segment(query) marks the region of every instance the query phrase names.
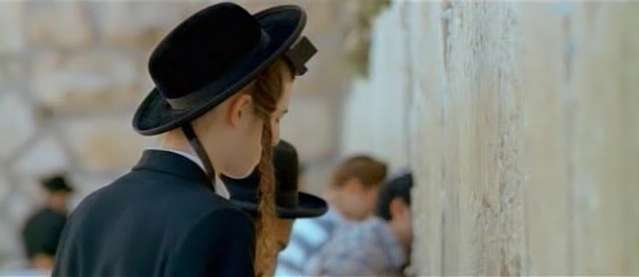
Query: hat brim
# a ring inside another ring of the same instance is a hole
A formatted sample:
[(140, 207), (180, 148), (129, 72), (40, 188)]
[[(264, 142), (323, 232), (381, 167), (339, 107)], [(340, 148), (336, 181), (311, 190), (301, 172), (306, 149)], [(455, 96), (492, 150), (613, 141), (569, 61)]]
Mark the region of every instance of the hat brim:
[[(288, 219), (318, 217), (326, 213), (328, 209), (327, 203), (322, 199), (316, 196), (302, 192), (298, 192), (299, 200), (299, 204), (297, 208), (289, 208), (277, 206), (276, 211), (278, 217)], [(233, 204), (245, 211), (254, 215), (257, 214), (258, 206), (255, 202), (246, 202), (234, 199), (229, 199)]]
[(61, 192), (68, 193), (73, 193), (74, 191), (74, 189), (73, 188), (68, 186), (60, 187), (46, 187), (45, 185), (45, 188), (48, 192), (53, 193)]
[(306, 13), (297, 6), (286, 6), (279, 6), (256, 13), (254, 16), (270, 38), (268, 45), (256, 53), (244, 63), (225, 73), (224, 77), (208, 85), (212, 91), (222, 91), (214, 96), (188, 109), (182, 110), (173, 109), (166, 100), (159, 92), (155, 87), (138, 107), (133, 119), (133, 128), (142, 135), (156, 135), (179, 127), (185, 123), (191, 121), (224, 101), (244, 87), (251, 81), (263, 70), (271, 64), (289, 48), (300, 36), (306, 24)]

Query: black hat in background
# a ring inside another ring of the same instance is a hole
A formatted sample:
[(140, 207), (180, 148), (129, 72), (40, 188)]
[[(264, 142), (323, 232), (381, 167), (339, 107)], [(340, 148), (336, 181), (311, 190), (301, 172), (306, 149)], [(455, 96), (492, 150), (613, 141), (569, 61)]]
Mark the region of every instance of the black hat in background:
[(412, 173), (405, 173), (393, 178), (389, 181), (381, 186), (379, 193), (377, 205), (376, 214), (380, 217), (386, 220), (390, 220), (391, 218), (389, 207), (393, 199), (399, 198), (403, 200), (409, 206), (411, 202), (411, 192), (413, 185), (413, 178)]
[(67, 181), (65, 174), (56, 174), (44, 178), (39, 181), (47, 191), (52, 193), (57, 192), (65, 192), (70, 193), (74, 191)]
[[(273, 163), (275, 172), (276, 184), (276, 212), (279, 217), (292, 219), (294, 218), (317, 217), (323, 215), (328, 209), (327, 203), (322, 199), (314, 195), (298, 191), (298, 183), (300, 166), (296, 149), (288, 142), (281, 140), (275, 147), (273, 153)], [(235, 179), (224, 176), (221, 177), (231, 196), (230, 200), (236, 205), (246, 211), (252, 214), (256, 214), (258, 209), (258, 201), (257, 190), (260, 180), (260, 176), (257, 168), (249, 177), (242, 179)]]

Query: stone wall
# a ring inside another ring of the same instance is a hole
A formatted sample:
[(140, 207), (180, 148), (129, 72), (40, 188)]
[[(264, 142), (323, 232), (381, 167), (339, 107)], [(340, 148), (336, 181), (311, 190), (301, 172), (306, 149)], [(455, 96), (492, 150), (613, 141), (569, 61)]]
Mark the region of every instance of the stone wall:
[[(147, 58), (155, 44), (175, 25), (190, 14), (216, 1), (93, 1), (8, 1), (0, 3), (0, 235), (0, 268), (17, 265), (22, 257), (18, 231), (26, 217), (42, 198), (37, 180), (42, 175), (61, 170), (68, 171), (77, 191), (73, 200), (75, 204), (86, 195), (127, 171), (137, 160), (144, 145), (153, 145), (155, 140), (136, 135), (130, 124), (135, 107), (153, 87), (147, 72)], [(310, 73), (297, 81), (289, 115), (283, 121), (282, 136), (298, 146), (301, 157), (309, 169), (307, 183), (309, 190), (322, 190), (325, 169), (335, 157), (339, 137), (340, 97), (348, 87), (351, 69), (345, 62), (347, 32), (354, 23), (351, 14), (355, 13), (357, 6), (344, 7), (337, 1), (249, 1), (239, 1), (253, 12), (277, 4), (300, 4), (308, 10), (309, 18), (306, 33), (321, 51), (309, 64)]]
[(639, 4), (632, 2), (568, 2), (546, 3), (447, 1), (439, 2), (396, 1), (374, 23), (370, 76), (354, 85), (345, 109), (343, 154), (369, 150), (394, 163), (395, 169), (407, 165), (415, 172), (417, 184), (413, 192), (415, 237), (412, 270), (421, 275), (568, 275), (639, 274), (639, 190), (639, 114), (636, 108), (639, 104), (639, 35), (637, 31)]

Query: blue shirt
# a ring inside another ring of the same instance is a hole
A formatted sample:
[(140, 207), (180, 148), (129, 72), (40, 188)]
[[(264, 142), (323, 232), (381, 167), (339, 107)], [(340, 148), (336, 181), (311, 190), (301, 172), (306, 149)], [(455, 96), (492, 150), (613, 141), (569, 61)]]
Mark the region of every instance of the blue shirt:
[(401, 276), (403, 268), (407, 261), (407, 256), (400, 242), (390, 228), (387, 222), (379, 218), (375, 217), (359, 224), (346, 225), (337, 231), (331, 240), (327, 242), (319, 252), (311, 258), (303, 273), (306, 276)]
[(329, 209), (329, 211), (321, 217), (309, 219), (299, 219), (295, 221), (291, 233), (291, 238), (286, 249), (279, 254), (275, 272), (275, 276), (299, 276), (303, 274), (307, 261), (321, 249), (324, 244), (332, 238), (336, 229), (348, 222), (338, 213), (334, 209)]

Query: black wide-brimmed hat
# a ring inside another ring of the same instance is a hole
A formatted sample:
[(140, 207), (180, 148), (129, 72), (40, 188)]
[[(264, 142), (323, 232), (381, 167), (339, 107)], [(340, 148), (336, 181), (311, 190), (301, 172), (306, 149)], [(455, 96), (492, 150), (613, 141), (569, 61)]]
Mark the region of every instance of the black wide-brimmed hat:
[(279, 6), (264, 10), (253, 15), (238, 5), (231, 3), (219, 3), (206, 8), (193, 15), (181, 23), (166, 36), (156, 47), (149, 60), (149, 71), (155, 87), (140, 105), (133, 119), (134, 130), (143, 135), (155, 135), (178, 127), (196, 118), (227, 99), (249, 83), (263, 70), (281, 56), (287, 61), (295, 75), (303, 75), (306, 71), (305, 64), (317, 51), (307, 38), (300, 36), (306, 24), (306, 14), (302, 8), (293, 5)]
[[(322, 199), (314, 195), (298, 191), (298, 183), (300, 166), (296, 149), (288, 142), (282, 140), (274, 147), (273, 157), (273, 161), (276, 183), (275, 181), (276, 192), (275, 196), (276, 210), (278, 217), (291, 219), (296, 218), (315, 217), (323, 215), (327, 210), (327, 203)], [(230, 193), (232, 203), (246, 211), (252, 214), (257, 214), (258, 208), (258, 195), (257, 190), (260, 180), (260, 175), (257, 169), (249, 177), (242, 179), (235, 179), (224, 176), (221, 177), (223, 181)]]
[(65, 192), (69, 193), (73, 192), (73, 188), (68, 183), (64, 174), (55, 174), (41, 179), (40, 182), (44, 189), (45, 189), (49, 192)]

